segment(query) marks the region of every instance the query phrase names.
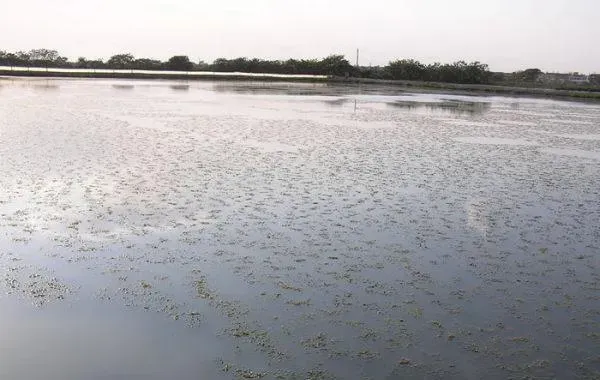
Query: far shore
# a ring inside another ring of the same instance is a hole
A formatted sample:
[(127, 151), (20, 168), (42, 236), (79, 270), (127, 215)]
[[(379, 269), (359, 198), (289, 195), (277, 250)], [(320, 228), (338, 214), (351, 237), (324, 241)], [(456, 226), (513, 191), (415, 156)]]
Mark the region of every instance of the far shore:
[(519, 96), (540, 97), (579, 100), (600, 101), (600, 92), (569, 90), (535, 87), (523, 87), (475, 84), (466, 84), (435, 82), (392, 80), (385, 80), (362, 78), (351, 78), (331, 77), (328, 82), (339, 83), (371, 84), (382, 85), (397, 86), (409, 89), (416, 92), (444, 92), (477, 95)]
[(362, 78), (309, 75), (300, 75), (264, 74), (233, 72), (209, 72), (193, 71), (187, 72), (165, 71), (130, 70), (93, 70), (42, 68), (0, 67), (0, 77), (18, 77), (63, 78), (92, 78), (115, 79), (149, 79), (201, 81), (207, 80), (214, 81), (238, 81), (293, 82), (339, 84), (396, 86), (400, 89), (418, 92), (443, 92), (476, 95), (523, 96), (593, 101), (600, 101), (600, 91), (585, 91), (532, 87), (522, 87), (476, 84), (466, 84), (397, 80), (386, 80)]
[(291, 75), (264, 73), (220, 72), (190, 71), (167, 71), (133, 70), (93, 69), (75, 69), (24, 67), (12, 67), (0, 66), (0, 76), (21, 77), (82, 78), (144, 79), (162, 79), (185, 80), (231, 80), (276, 81), (307, 82), (325, 82), (329, 80), (329, 77), (322, 75)]

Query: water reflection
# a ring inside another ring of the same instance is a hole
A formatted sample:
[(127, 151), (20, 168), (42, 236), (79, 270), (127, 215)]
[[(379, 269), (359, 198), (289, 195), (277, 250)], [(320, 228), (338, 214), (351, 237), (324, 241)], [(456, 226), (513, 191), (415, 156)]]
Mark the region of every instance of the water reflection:
[[(71, 308), (54, 307), (36, 310), (0, 298), (0, 305), (3, 306), (0, 321), (3, 327), (3, 343), (0, 347), (0, 379), (45, 379), (52, 380), (94, 378), (127, 378), (162, 379), (174, 377), (186, 379), (205, 378), (223, 378), (213, 367), (210, 357), (211, 351), (210, 346), (219, 347), (219, 343), (208, 334), (194, 336), (187, 331), (175, 328), (171, 323), (152, 314), (133, 311), (124, 312), (112, 306), (87, 303)], [(179, 348), (175, 355), (172, 349), (175, 345)]]
[(54, 91), (59, 89), (61, 87), (57, 85), (58, 84), (47, 82), (49, 83), (35, 83), (30, 86), (35, 90), (48, 91)]
[(233, 93), (249, 95), (331, 95), (332, 93), (331, 89), (325, 84), (317, 84), (313, 83), (309, 84), (296, 83), (292, 84), (288, 83), (254, 83), (256, 82), (244, 83), (234, 82), (232, 83), (215, 83), (213, 87), (213, 91), (224, 93), (228, 92)]
[(135, 86), (134, 85), (126, 84), (114, 84), (111, 86), (115, 89), (120, 90), (131, 90), (135, 88)]
[[(337, 108), (342, 107), (347, 104), (351, 100), (347, 98), (338, 98), (336, 99), (331, 99), (323, 100), (323, 103), (328, 106), (333, 108)], [(353, 112), (357, 112), (358, 106), (357, 108), (358, 103), (357, 99), (353, 99)]]
[(350, 100), (346, 98), (338, 98), (336, 99), (330, 99), (322, 101), (326, 104), (326, 105), (334, 107), (338, 107), (342, 106), (348, 102)]
[(481, 198), (476, 198), (469, 201), (465, 206), (467, 217), (467, 222), (468, 226), (477, 231), (484, 237), (487, 237), (489, 226), (489, 215), (488, 206), (489, 200)]
[(189, 91), (190, 87), (190, 85), (184, 84), (177, 84), (173, 85), (170, 85), (169, 88), (175, 91)]
[(455, 114), (463, 114), (472, 115), (484, 113), (490, 109), (492, 103), (486, 102), (469, 101), (453, 99), (442, 99), (439, 101), (413, 101), (399, 100), (386, 103), (390, 106), (410, 110), (418, 110), (423, 109), (432, 112), (447, 112)]
[[(596, 127), (600, 121), (597, 108), (564, 103), (553, 113), (542, 100), (523, 101), (520, 112), (506, 112), (511, 99), (499, 98), (480, 121), (440, 114), (408, 114), (386, 104), (403, 99), (405, 108), (457, 112), (466, 108), (487, 110), (480, 98), (430, 94), (367, 93), (367, 88), (258, 84), (259, 92), (283, 91), (283, 96), (239, 96), (233, 93), (210, 94), (212, 87), (224, 89), (232, 83), (193, 82), (189, 93), (172, 92), (168, 85), (185, 85), (186, 81), (62, 81), (60, 93), (31, 94), (31, 86), (3, 82), (0, 129), (3, 141), (0, 183), (0, 269), (0, 324), (5, 344), (0, 344), (0, 378), (188, 378), (273, 378), (290, 370), (288, 378), (356, 378), (358, 373), (371, 378), (508, 378), (577, 378), (597, 371), (597, 311), (599, 203), (596, 184), (600, 168), (588, 153), (600, 150)], [(1, 301), (4, 294), (25, 299), (21, 303), (44, 301), (44, 308), (28, 313)], [(135, 84), (142, 96), (116, 96), (110, 84)], [(327, 92), (327, 97), (285, 97), (298, 89), (310, 93)], [(540, 114), (566, 123), (539, 122)], [(207, 374), (194, 366), (206, 358)], [(361, 103), (360, 112), (351, 114), (352, 101)]]

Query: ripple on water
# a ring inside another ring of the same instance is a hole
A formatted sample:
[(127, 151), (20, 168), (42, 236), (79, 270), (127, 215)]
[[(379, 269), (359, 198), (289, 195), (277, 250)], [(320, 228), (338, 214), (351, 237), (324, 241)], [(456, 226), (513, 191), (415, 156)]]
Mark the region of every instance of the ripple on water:
[(600, 134), (559, 134), (558, 137), (566, 138), (571, 139), (581, 140), (600, 141)]
[[(411, 112), (387, 105), (391, 97), (373, 95), (336, 108), (322, 103), (330, 97), (303, 95), (310, 86), (304, 85), (266, 96), (214, 90), (216, 83), (202, 82), (176, 92), (177, 82), (117, 81), (136, 89), (111, 89), (112, 81), (60, 81), (57, 90), (31, 93), (31, 88), (5, 84), (0, 112), (0, 324), (5, 345), (0, 345), (0, 379), (141, 378), (340, 378), (597, 378), (600, 362), (596, 361), (600, 274), (597, 257), (600, 214), (597, 191), (598, 161), (542, 153), (600, 152), (598, 141), (566, 139), (559, 134), (595, 134), (598, 129), (577, 122), (599, 117), (596, 107), (538, 100), (523, 101), (518, 110), (501, 98), (483, 112)], [(430, 103), (443, 100), (445, 95), (414, 96)], [(574, 120), (568, 124), (539, 121), (553, 117)]]
[(540, 152), (557, 155), (566, 156), (589, 159), (600, 160), (600, 152), (596, 151), (590, 151), (578, 149), (562, 148), (545, 148), (540, 150)]
[(241, 144), (247, 147), (257, 149), (265, 153), (280, 152), (295, 153), (299, 151), (299, 147), (291, 145), (277, 142), (273, 141), (264, 141), (250, 140), (248, 139), (244, 141)]
[(516, 139), (495, 137), (475, 136), (470, 137), (460, 137), (454, 138), (454, 140), (463, 143), (472, 144), (495, 145), (503, 145), (526, 146), (537, 146), (538, 142), (518, 138)]

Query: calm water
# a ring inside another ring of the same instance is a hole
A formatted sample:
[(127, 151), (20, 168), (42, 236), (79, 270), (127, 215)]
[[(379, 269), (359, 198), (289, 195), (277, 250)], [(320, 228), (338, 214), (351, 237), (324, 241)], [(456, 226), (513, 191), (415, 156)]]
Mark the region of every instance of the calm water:
[(0, 80), (0, 379), (211, 379), (254, 378), (289, 379), (361, 379), (600, 378), (600, 105), (514, 98), (411, 94), (390, 88), (212, 82), (73, 80)]

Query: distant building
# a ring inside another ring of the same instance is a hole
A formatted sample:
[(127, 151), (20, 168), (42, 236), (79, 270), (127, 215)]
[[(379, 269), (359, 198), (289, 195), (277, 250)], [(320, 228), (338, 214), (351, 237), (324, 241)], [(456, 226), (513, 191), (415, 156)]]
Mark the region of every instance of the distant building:
[(538, 77), (538, 81), (548, 84), (585, 84), (590, 83), (590, 79), (588, 75), (580, 74), (576, 72), (574, 73), (543, 73)]
[(589, 77), (590, 76), (577, 73), (572, 73), (569, 78), (569, 81), (573, 83), (580, 84), (585, 84), (591, 82), (589, 81)]

